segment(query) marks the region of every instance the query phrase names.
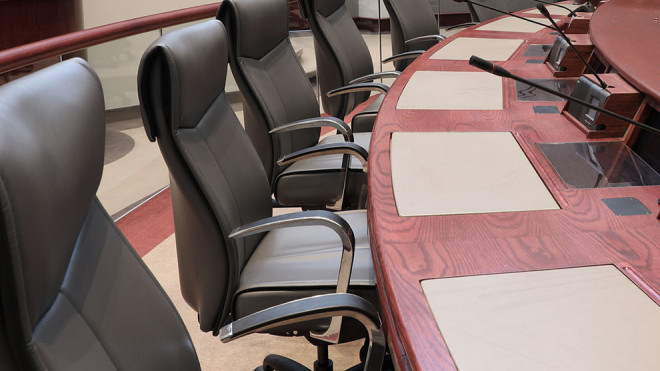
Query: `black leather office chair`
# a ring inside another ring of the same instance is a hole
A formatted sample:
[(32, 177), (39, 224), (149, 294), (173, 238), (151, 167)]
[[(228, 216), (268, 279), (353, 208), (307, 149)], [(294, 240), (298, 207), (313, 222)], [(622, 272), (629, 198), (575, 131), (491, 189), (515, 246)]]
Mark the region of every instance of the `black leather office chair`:
[[(438, 24), (428, 0), (384, 0), (383, 2), (390, 17), (390, 21), (392, 52), (394, 55), (413, 52), (420, 55), (426, 50), (446, 38), (438, 33)], [(402, 71), (414, 60), (407, 58), (394, 61), (394, 65), (397, 70)]]
[[(230, 39), (230, 61), (232, 72), (242, 95), (246, 130), (259, 155), (270, 181), (272, 191), (281, 205), (315, 208), (348, 209), (362, 207), (366, 199), (366, 167), (362, 166), (361, 161), (349, 155), (341, 155), (307, 158), (288, 165), (289, 157), (283, 162), (277, 163), (280, 159), (297, 151), (306, 150), (317, 152), (330, 143), (350, 149), (352, 141), (352, 146), (366, 157), (371, 137), (370, 133), (354, 133), (342, 120), (332, 117), (320, 118), (319, 106), (313, 88), (296, 57), (288, 36), (288, 2), (284, 0), (225, 0), (219, 9), (218, 17), (227, 27)], [(343, 134), (326, 137), (319, 143), (320, 126), (329, 126), (340, 129)]]
[(0, 87), (0, 220), (0, 370), (96, 370), (109, 369), (158, 370), (196, 370), (200, 368), (192, 342), (174, 306), (95, 197), (103, 169), (105, 126), (103, 95), (98, 77), (83, 60), (76, 59), (63, 62)]
[[(353, 292), (375, 304), (374, 275), (368, 238), (365, 211), (352, 211), (335, 214), (324, 210), (297, 213), (273, 217), (269, 183), (256, 151), (232, 110), (224, 90), (227, 60), (226, 30), (220, 21), (213, 20), (167, 33), (151, 45), (143, 56), (139, 71), (139, 94), (147, 137), (157, 141), (170, 172), (170, 178), (181, 289), (185, 300), (198, 313), (201, 330), (225, 334), (236, 330), (243, 319), (258, 315), (257, 311), (297, 299), (323, 294)], [(378, 332), (366, 331), (349, 318), (342, 322), (341, 317), (335, 317), (330, 324), (327, 319), (273, 326), (259, 330), (279, 335), (303, 335), (319, 346), (321, 355), (327, 355), (327, 344), (364, 337)], [(359, 301), (369, 308), (364, 300), (354, 296), (338, 295)], [(376, 322), (377, 316), (372, 310), (369, 318)], [(232, 318), (235, 322), (221, 330)], [(313, 298), (304, 301), (330, 300)]]
[[(367, 46), (345, 5), (345, 0), (299, 0), (302, 16), (307, 19), (314, 36), (318, 81), (321, 93), (321, 98), (324, 111), (330, 115), (337, 117), (343, 117), (350, 113), (360, 104), (368, 99), (371, 91), (386, 93), (388, 89), (386, 85), (370, 82), (379, 78), (398, 77), (399, 71), (390, 71), (379, 73), (374, 73), (373, 63)], [(383, 97), (381, 96), (361, 112), (358, 118), (361, 122), (356, 123), (354, 118), (353, 127), (360, 127), (360, 130), (370, 130)]]

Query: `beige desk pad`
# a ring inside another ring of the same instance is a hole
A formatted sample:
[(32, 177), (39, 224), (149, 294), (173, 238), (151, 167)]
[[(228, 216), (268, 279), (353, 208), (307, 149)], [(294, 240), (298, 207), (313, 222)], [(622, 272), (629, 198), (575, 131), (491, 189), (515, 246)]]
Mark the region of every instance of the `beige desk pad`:
[(461, 37), (455, 39), (432, 55), (429, 59), (452, 60), (468, 60), (473, 55), (477, 55), (484, 59), (492, 61), (507, 61), (511, 56), (520, 46), (525, 41), (520, 39), (507, 39), (475, 38)]
[[(497, 20), (477, 28), (480, 31), (491, 31), (514, 32), (521, 32), (530, 33), (537, 32), (545, 28), (545, 27), (514, 17), (509, 16)], [(551, 25), (549, 20), (542, 18), (534, 18), (531, 20), (547, 25)]]
[(503, 93), (502, 78), (485, 72), (426, 71), (417, 71), (411, 77), (404, 88), (397, 103), (396, 109), (456, 110), (501, 110), (503, 106)]
[(559, 209), (558, 205), (537, 174), (511, 133), (507, 132), (401, 132), (392, 134), (391, 145), (391, 158), (393, 191), (399, 216), (447, 215)]
[[(570, 13), (565, 9), (557, 6), (549, 5), (545, 5), (546, 8), (551, 15), (566, 16)], [(582, 4), (561, 3), (561, 5), (573, 11), (581, 6)], [(538, 9), (534, 9), (529, 11), (524, 12), (524, 14), (532, 14), (541, 15), (540, 11)]]
[(421, 283), (439, 328), (457, 366), (462, 371), (483, 370), (660, 370), (660, 308), (613, 265), (591, 267), (428, 280)]

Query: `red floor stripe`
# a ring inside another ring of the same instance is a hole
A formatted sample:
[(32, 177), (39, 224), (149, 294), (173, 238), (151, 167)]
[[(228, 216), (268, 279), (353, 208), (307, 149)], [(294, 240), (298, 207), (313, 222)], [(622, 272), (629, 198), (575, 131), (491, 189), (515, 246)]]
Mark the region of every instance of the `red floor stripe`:
[(174, 233), (174, 227), (170, 189), (168, 188), (149, 200), (116, 222), (117, 225), (141, 257), (145, 255), (163, 241)]

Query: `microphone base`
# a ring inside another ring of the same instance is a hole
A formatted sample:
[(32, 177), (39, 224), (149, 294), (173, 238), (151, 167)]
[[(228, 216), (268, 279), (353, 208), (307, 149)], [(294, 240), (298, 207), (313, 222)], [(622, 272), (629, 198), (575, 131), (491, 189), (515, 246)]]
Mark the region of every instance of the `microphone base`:
[(572, 18), (566, 29), (565, 33), (571, 37), (573, 37), (569, 35), (576, 34), (587, 34), (589, 31), (589, 26), (591, 18), (593, 13), (585, 12), (577, 12), (575, 17)]
[[(602, 108), (619, 114), (626, 117), (634, 119), (642, 104), (643, 98), (642, 94), (617, 74), (598, 74), (608, 85), (607, 91), (609, 95), (605, 101), (600, 104)], [(623, 138), (626, 134), (630, 126), (630, 124), (605, 114), (598, 114), (593, 122), (588, 125), (588, 126), (570, 114), (567, 110), (568, 106), (568, 101), (562, 113), (566, 118), (570, 122), (584, 133), (588, 139), (612, 139)], [(594, 89), (601, 89), (593, 75), (583, 75), (594, 83)], [(586, 97), (587, 102), (594, 104), (588, 97)], [(584, 101), (585, 97), (575, 97)]]
[[(586, 68), (585, 66), (577, 55), (561, 36), (558, 36), (546, 60), (545, 64), (553, 74), (554, 77), (578, 77), (582, 75)], [(572, 34), (568, 36), (571, 40), (573, 44), (588, 63), (594, 50), (594, 46), (587, 34)], [(555, 60), (559, 59), (558, 64)]]

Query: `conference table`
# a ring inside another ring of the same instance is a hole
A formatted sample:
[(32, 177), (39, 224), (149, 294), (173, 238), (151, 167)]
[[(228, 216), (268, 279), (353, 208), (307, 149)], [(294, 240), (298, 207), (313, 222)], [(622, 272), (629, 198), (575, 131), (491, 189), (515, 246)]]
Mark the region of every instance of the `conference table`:
[[(543, 60), (558, 35), (550, 29), (505, 16), (462, 30), (426, 52), (401, 73), (386, 95), (376, 120), (370, 147), (368, 186), (368, 218), (382, 316), (395, 368), (420, 370), (653, 369), (660, 367), (660, 183), (657, 167), (653, 169), (630, 150), (638, 136), (658, 147), (658, 137), (632, 128), (623, 135), (592, 138), (563, 111), (567, 103), (514, 81), (494, 76), (470, 66), (467, 60), (473, 53), (525, 78), (548, 80), (561, 89), (572, 89), (576, 78), (557, 78)], [(641, 107), (633, 117), (641, 121), (660, 110), (660, 41), (660, 1), (612, 0), (601, 3), (591, 18), (589, 38), (595, 43), (594, 55), (608, 67), (607, 81), (637, 87)], [(565, 10), (547, 7), (561, 28), (570, 22)], [(515, 13), (542, 22), (546, 21), (534, 7)]]

